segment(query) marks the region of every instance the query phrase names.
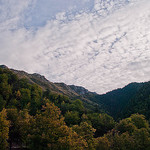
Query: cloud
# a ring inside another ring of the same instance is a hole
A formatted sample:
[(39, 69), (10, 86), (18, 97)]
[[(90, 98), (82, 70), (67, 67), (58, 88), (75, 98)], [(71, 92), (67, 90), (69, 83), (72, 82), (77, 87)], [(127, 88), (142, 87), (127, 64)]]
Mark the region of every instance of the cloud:
[(29, 28), (33, 26), (36, 27), (42, 26), (46, 24), (48, 20), (54, 19), (57, 13), (60, 14), (62, 13), (60, 12), (65, 12), (68, 17), (74, 16), (77, 13), (81, 11), (86, 11), (92, 8), (94, 4), (94, 0), (59, 0), (36, 0), (36, 5), (33, 6), (35, 7), (30, 7), (25, 13), (25, 18), (24, 23), (27, 28)]
[(16, 29), (18, 26), (22, 25), (21, 22), (23, 17), (23, 13), (29, 6), (33, 1), (34, 0), (17, 1), (19, 0), (1, 0), (0, 3), (0, 13), (1, 11), (0, 20), (0, 30)]
[[(19, 7), (18, 12), (13, 14), (14, 8), (12, 8), (12, 15), (6, 15), (1, 19), (0, 28), (3, 30), (0, 30), (0, 63), (8, 65), (10, 67), (18, 69), (23, 69), (32, 73), (37, 72), (46, 76), (50, 81), (57, 82), (63, 82), (70, 84), (80, 85), (85, 87), (92, 91), (95, 91), (99, 93), (103, 93), (113, 89), (121, 87), (131, 82), (139, 81), (138, 82), (150, 80), (149, 74), (150, 70), (149, 64), (150, 60), (150, 15), (149, 7), (150, 3), (148, 0), (133, 0), (127, 3), (125, 0), (110, 1), (95, 0), (95, 7), (90, 11), (80, 11), (68, 15), (66, 11), (61, 11), (52, 19), (47, 20), (45, 26), (34, 26), (28, 29), (19, 24), (21, 24), (26, 12), (30, 8), (37, 7), (38, 1), (28, 1), (27, 3), (23, 2), (15, 7)], [(6, 9), (7, 3), (0, 8)], [(11, 4), (12, 7), (16, 4)]]

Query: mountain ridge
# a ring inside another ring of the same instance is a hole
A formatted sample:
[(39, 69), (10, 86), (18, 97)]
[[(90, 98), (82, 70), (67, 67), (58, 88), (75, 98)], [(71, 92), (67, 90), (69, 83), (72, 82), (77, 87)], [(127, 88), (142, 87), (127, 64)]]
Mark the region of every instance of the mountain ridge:
[[(90, 92), (86, 89), (84, 87), (76, 86), (75, 85), (76, 89), (76, 90), (72, 87), (75, 87), (72, 85), (68, 85), (64, 83), (51, 82), (44, 77), (44, 76), (37, 73), (30, 74), (24, 71), (17, 70), (13, 69), (11, 69), (8, 67), (4, 65), (0, 65), (0, 68), (12, 70), (11, 71), (14, 73), (21, 79), (21, 78), (25, 78), (29, 80), (28, 81), (32, 84), (36, 84), (40, 86), (44, 91), (47, 89), (49, 89), (51, 92), (59, 94), (63, 94), (63, 95), (67, 96), (72, 99), (77, 99), (77, 98), (81, 99), (86, 102), (91, 103), (95, 104), (93, 103), (95, 102), (90, 101), (85, 95), (85, 91), (86, 91), (86, 94), (90, 94), (95, 95), (98, 93)], [(83, 94), (80, 94), (77, 92), (76, 91), (78, 89), (83, 90), (84, 92), (80, 92)]]
[(127, 117), (134, 113), (141, 113), (148, 117), (149, 113), (150, 104), (149, 100), (150, 94), (149, 87), (150, 89), (150, 82), (143, 82), (139, 83), (135, 82), (129, 84), (122, 88), (119, 88), (106, 93), (107, 94), (101, 94), (101, 95), (94, 92), (91, 92), (84, 88), (84, 87), (72, 85), (68, 85), (64, 83), (55, 83), (51, 82), (41, 75), (36, 73), (30, 74), (24, 71), (14, 70), (15, 69), (10, 69), (6, 66), (0, 64), (0, 68), (7, 69), (8, 69), (14, 73), (20, 78), (26, 78), (30, 83), (35, 84), (36, 84), (41, 87), (44, 91), (49, 90), (54, 93), (63, 95), (73, 100), (80, 99), (84, 102), (85, 105), (88, 105), (93, 107), (93, 109), (97, 109), (97, 111), (105, 112), (114, 117), (114, 119)]

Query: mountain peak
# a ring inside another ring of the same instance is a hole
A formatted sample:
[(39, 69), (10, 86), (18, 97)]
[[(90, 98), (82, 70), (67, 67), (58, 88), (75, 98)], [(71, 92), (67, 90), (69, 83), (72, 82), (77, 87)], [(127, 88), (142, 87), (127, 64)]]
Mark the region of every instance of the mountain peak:
[(45, 78), (46, 77), (37, 73), (33, 73), (32, 75), (42, 80), (49, 81)]
[(5, 65), (0, 65), (0, 68), (7, 69), (9, 68)]

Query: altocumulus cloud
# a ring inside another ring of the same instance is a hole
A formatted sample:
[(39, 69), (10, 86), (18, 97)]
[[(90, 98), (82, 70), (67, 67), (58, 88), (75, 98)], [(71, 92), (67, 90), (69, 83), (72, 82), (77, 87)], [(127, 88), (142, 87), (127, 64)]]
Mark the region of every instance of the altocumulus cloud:
[[(106, 0), (85, 0), (81, 2), (84, 9), (78, 7), (80, 1), (71, 1), (64, 0), (68, 6), (67, 5), (60, 7), (55, 4), (55, 13), (51, 10), (51, 16), (48, 8), (44, 9), (40, 9), (41, 11), (33, 13), (39, 5), (40, 0), (31, 1), (33, 0), (1, 0), (0, 3), (0, 63), (18, 69), (23, 69), (29, 72), (37, 72), (45, 75), (50, 81), (57, 82), (63, 82), (70, 84), (80, 85), (85, 87), (92, 91), (103, 93), (113, 89), (121, 87), (131, 82), (140, 82), (150, 80), (149, 73), (150, 75), (150, 9), (150, 0), (118, 0), (114, 1)], [(48, 5), (48, 1), (45, 0), (44, 6)], [(36, 23), (32, 21), (36, 18)], [(40, 19), (43, 16), (45, 20)], [(38, 16), (39, 18), (39, 22), (37, 22)]]

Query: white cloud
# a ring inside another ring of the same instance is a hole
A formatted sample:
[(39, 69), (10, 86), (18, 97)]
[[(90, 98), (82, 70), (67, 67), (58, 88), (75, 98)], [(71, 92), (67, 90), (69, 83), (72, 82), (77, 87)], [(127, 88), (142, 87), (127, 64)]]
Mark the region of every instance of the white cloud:
[[(75, 15), (71, 14), (71, 20), (69, 20), (66, 12), (62, 11), (56, 15), (56, 19), (47, 21), (46, 25), (38, 28), (37, 30), (31, 29), (28, 30), (19, 25), (22, 21), (23, 13), (34, 2), (29, 0), (27, 4), (25, 0), (16, 7), (19, 7), (18, 12), (13, 14), (14, 8), (11, 8), (12, 12), (12, 16), (6, 15), (1, 19), (0, 28), (4, 30), (0, 30), (0, 63), (18, 69), (23, 69), (30, 72), (38, 72), (45, 75), (50, 81), (60, 82), (64, 82), (68, 84), (82, 85), (92, 91), (95, 91), (101, 93), (123, 86), (131, 82), (139, 81), (145, 81), (150, 80), (149, 74), (150, 70), (149, 64), (150, 60), (150, 13), (149, 9), (150, 3), (148, 0), (133, 0), (128, 4), (125, 0), (109, 1), (111, 2), (100, 0), (95, 0), (95, 8), (90, 12), (83, 11)], [(16, 30), (10, 30), (14, 24)], [(8, 4), (5, 4), (1, 9), (5, 9)], [(14, 3), (10, 6), (14, 7)], [(14, 22), (10, 20), (14, 18)]]
[(35, 1), (33, 0), (21, 0), (23, 1), (15, 0), (0, 0), (0, 14), (1, 12), (0, 19), (0, 30), (17, 29), (15, 28), (23, 24), (21, 22), (23, 17), (24, 16), (23, 13), (24, 12), (26, 8), (28, 8), (31, 3)]

